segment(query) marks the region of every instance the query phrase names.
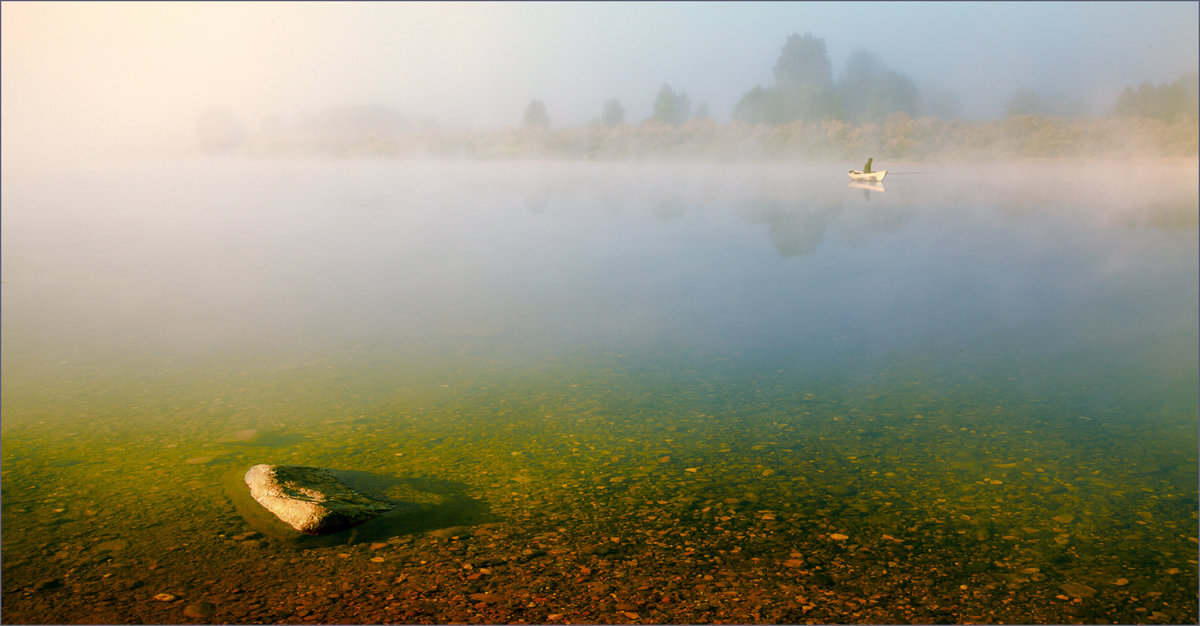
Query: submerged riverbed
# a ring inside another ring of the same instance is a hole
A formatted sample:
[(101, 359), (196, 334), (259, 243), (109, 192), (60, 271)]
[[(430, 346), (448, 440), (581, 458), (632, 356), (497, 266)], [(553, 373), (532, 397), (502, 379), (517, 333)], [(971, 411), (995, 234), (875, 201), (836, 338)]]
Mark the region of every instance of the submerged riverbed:
[[(1194, 623), (1197, 619), (1198, 239), (1196, 160), (1169, 163), (1017, 164), (967, 171), (926, 164), (892, 167), (881, 191), (849, 187), (842, 166), (182, 160), (39, 172), (6, 165), (3, 194), (3, 606), (5, 623), (1106, 623)], [(337, 535), (311, 539), (286, 532), (247, 499), (240, 476), (257, 463), (313, 465), (352, 473), (363, 490), (407, 504), (396, 513)]]

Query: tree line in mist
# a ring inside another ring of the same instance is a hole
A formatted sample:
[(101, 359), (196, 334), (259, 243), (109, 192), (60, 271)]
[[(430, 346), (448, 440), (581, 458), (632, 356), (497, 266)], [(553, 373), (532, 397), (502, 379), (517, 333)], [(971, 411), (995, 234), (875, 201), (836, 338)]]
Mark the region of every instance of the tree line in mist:
[(254, 133), (247, 130), (231, 112), (213, 108), (197, 118), (197, 147), (208, 152), (246, 152), (258, 154), (320, 153), (346, 156), (611, 159), (656, 158), (786, 159), (857, 158), (868, 152), (884, 159), (995, 158), (1143, 155), (1148, 156), (1186, 156), (1200, 151), (1197, 126), (1200, 77), (1194, 72), (1168, 84), (1143, 83), (1115, 95), (1112, 109), (1094, 116), (1080, 99), (1059, 94), (1046, 96), (1027, 88), (1017, 90), (1007, 102), (1003, 120), (961, 121), (957, 99), (950, 93), (923, 93), (911, 78), (887, 66), (879, 57), (864, 49), (853, 51), (840, 75), (835, 78), (823, 38), (794, 34), (787, 39), (773, 68), (774, 83), (752, 87), (736, 103), (729, 123), (716, 123), (704, 102), (694, 106), (686, 92), (664, 84), (657, 92), (650, 116), (632, 124), (622, 103), (614, 98), (602, 103), (597, 119), (578, 127), (556, 128), (549, 108), (539, 99), (532, 99), (512, 128), (486, 131), (450, 131), (432, 121), (417, 124), (385, 104), (326, 108), (293, 125), (269, 116)]

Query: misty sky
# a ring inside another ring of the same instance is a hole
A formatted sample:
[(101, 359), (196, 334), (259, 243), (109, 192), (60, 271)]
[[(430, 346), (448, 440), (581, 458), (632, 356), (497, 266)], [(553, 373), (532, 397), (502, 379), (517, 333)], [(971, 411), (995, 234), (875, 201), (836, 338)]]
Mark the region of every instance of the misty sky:
[(122, 137), (145, 144), (190, 138), (197, 112), (212, 106), (225, 106), (253, 130), (267, 114), (287, 120), (336, 104), (385, 104), (414, 119), (434, 119), (451, 129), (517, 126), (531, 97), (543, 100), (555, 127), (576, 126), (598, 118), (605, 100), (618, 97), (633, 124), (649, 116), (655, 93), (664, 82), (688, 93), (693, 104), (707, 103), (717, 121), (726, 121), (741, 95), (756, 85), (772, 83), (771, 69), (788, 34), (809, 32), (825, 40), (836, 78), (853, 50), (866, 47), (923, 89), (956, 93), (966, 117), (997, 118), (1015, 89), (1029, 86), (1044, 94), (1082, 95), (1093, 113), (1107, 113), (1121, 88), (1148, 80), (1166, 83), (1197, 69), (1199, 20), (1196, 2), (990, 3), (733, 3), (435, 2), (295, 3), (206, 2), (130, 3), (3, 2), (2, 7), (2, 101), (5, 150), (81, 146)]

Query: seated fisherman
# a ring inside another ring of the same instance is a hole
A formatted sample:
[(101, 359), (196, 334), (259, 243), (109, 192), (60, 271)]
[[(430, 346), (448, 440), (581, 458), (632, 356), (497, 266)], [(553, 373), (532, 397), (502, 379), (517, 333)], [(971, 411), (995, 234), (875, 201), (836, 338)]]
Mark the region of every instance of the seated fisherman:
[(871, 165), (872, 167), (873, 158), (869, 158), (864, 167), (863, 172), (865, 174), (872, 173)]

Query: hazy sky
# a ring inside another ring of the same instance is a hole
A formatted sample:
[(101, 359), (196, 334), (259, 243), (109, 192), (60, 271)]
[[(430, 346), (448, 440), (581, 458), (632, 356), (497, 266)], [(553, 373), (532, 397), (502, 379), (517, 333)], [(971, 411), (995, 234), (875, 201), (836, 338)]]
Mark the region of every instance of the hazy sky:
[(724, 122), (743, 93), (756, 85), (772, 83), (771, 69), (788, 34), (809, 32), (825, 40), (836, 78), (852, 50), (865, 47), (914, 80), (924, 92), (934, 88), (956, 93), (968, 117), (997, 117), (1016, 88), (1084, 96), (1093, 112), (1105, 113), (1123, 87), (1144, 81), (1167, 82), (1198, 68), (1198, 2), (798, 3), (432, 2), (297, 3), (206, 2), (128, 3), (4, 2), (2, 6), (2, 100), (5, 147), (62, 144), (85, 138), (141, 137), (144, 141), (190, 135), (197, 112), (214, 105), (227, 107), (254, 129), (268, 113), (288, 120), (333, 104), (384, 103), (413, 118), (434, 118), (447, 127), (517, 126), (531, 97), (545, 102), (553, 126), (575, 126), (597, 118), (606, 99), (619, 98), (634, 124), (649, 116), (656, 91), (664, 82), (689, 94), (693, 104), (707, 103), (714, 117)]

